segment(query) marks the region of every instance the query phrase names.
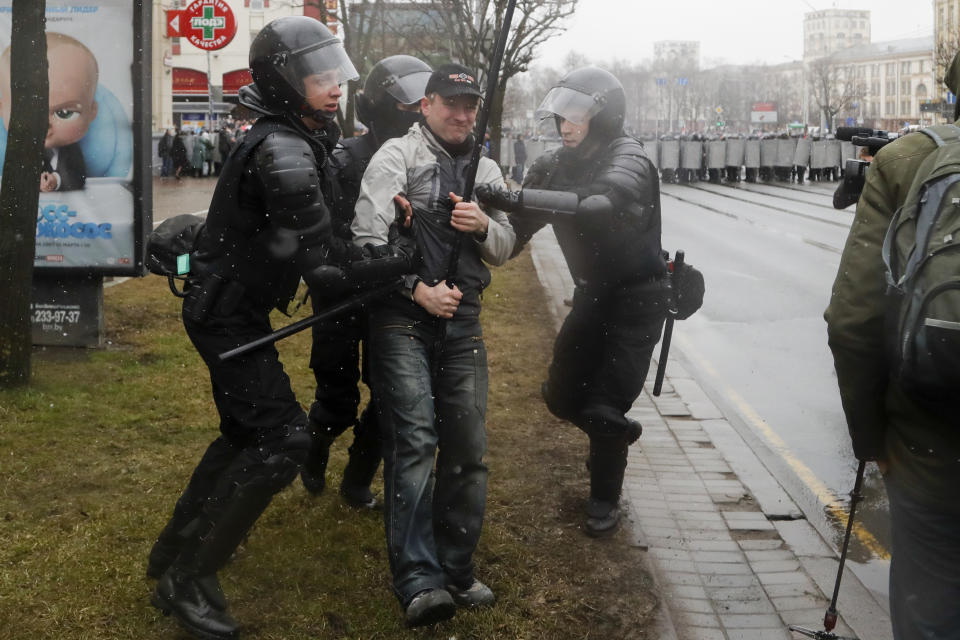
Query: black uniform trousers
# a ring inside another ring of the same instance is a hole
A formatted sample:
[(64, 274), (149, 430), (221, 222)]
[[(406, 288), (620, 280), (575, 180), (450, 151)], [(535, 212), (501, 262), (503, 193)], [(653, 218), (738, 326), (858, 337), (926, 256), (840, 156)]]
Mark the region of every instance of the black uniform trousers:
[(621, 414), (625, 414), (642, 391), (653, 351), (659, 340), (665, 317), (662, 286), (657, 278), (645, 282), (596, 291), (580, 286), (575, 289), (572, 308), (564, 322), (556, 339), (547, 383), (551, 408), (556, 407), (560, 416), (572, 420), (586, 407), (599, 405), (611, 407)]

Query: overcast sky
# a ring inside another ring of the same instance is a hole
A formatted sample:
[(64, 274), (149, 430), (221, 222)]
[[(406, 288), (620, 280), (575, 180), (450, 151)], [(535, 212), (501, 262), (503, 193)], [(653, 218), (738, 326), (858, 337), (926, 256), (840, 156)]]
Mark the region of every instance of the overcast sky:
[(568, 23), (568, 31), (543, 45), (541, 59), (547, 65), (558, 66), (569, 51), (579, 51), (595, 62), (617, 59), (636, 61), (653, 58), (653, 42), (661, 40), (699, 40), (701, 44), (701, 63), (722, 60), (731, 63), (767, 62), (776, 63), (801, 58), (803, 14), (816, 9), (836, 8), (871, 10), (872, 41), (879, 41), (928, 35), (934, 30), (932, 0), (660, 0), (652, 2), (640, 0), (579, 0), (577, 13)]

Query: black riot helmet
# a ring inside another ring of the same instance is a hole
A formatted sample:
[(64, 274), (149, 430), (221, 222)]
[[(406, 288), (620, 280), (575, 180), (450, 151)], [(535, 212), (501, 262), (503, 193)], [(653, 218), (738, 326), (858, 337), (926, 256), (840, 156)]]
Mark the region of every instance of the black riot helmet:
[[(359, 77), (340, 40), (324, 25), (315, 19), (304, 16), (288, 16), (270, 22), (257, 34), (250, 47), (249, 62), (253, 79), (265, 104), (279, 111), (330, 119), (329, 112), (315, 110), (308, 105), (304, 79), (318, 75), (321, 83), (341, 84)], [(312, 83), (313, 87), (323, 87), (320, 83)]]
[[(356, 107), (358, 119), (372, 130), (380, 143), (390, 138), (402, 135), (421, 117), (415, 106), (425, 94), (426, 85), (433, 71), (429, 65), (416, 57), (405, 55), (394, 55), (383, 59), (373, 67), (365, 80), (362, 92), (356, 95)], [(397, 105), (409, 105), (411, 110), (400, 109)]]
[(535, 114), (537, 118), (545, 118), (551, 116), (563, 118), (576, 124), (590, 120), (590, 126), (587, 138), (600, 142), (609, 140), (622, 133), (626, 105), (624, 89), (618, 79), (610, 73), (597, 67), (585, 67), (569, 72), (546, 95)]

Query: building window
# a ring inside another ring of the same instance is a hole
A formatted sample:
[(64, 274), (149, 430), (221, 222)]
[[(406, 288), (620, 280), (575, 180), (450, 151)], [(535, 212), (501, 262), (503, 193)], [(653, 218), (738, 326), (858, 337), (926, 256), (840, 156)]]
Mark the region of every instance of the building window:
[(248, 5), (251, 11), (262, 11), (264, 8), (265, 0), (248, 0)]
[(880, 94), (880, 82), (878, 81), (873, 81), (871, 84), (871, 92), (870, 90), (871, 95), (874, 95), (879, 96)]
[(894, 95), (896, 92), (896, 87), (895, 80), (887, 80), (885, 87), (885, 94), (888, 96)]
[(895, 102), (887, 100), (885, 104), (885, 115), (891, 116), (895, 115)]
[(910, 100), (902, 100), (901, 103), (901, 115), (906, 116), (910, 114)]
[(927, 94), (927, 90), (924, 84), (919, 84), (916, 89), (916, 96), (921, 99), (926, 98)]
[(909, 80), (903, 80), (901, 83), (901, 95), (909, 95), (911, 92), (911, 84)]
[(904, 74), (908, 74), (910, 73), (911, 65), (910, 61), (903, 61), (901, 64), (901, 73)]
[(890, 76), (895, 75), (896, 71), (895, 63), (891, 62), (886, 64), (886, 75)]
[(872, 67), (872, 74), (875, 78), (880, 76), (880, 65), (878, 64), (873, 64)]

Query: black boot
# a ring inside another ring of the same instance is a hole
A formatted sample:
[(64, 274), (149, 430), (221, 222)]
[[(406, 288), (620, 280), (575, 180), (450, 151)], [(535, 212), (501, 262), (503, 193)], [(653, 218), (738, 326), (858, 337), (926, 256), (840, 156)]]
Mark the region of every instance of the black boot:
[(149, 554), (146, 575), (151, 578), (158, 579), (169, 569), (178, 556), (185, 541), (174, 521), (171, 520), (157, 538)]
[(301, 471), (301, 479), (304, 486), (312, 495), (319, 495), (325, 490), (325, 474), (329, 458), (329, 450), (335, 439), (327, 434), (314, 432), (312, 436), (310, 451)]
[(238, 624), (227, 610), (227, 604), (216, 575), (194, 576), (174, 568), (166, 572), (159, 581), (151, 601), (164, 615), (172, 614), (186, 630), (196, 637), (212, 640), (232, 639), (238, 636)]
[(607, 436), (595, 435), (590, 437), (590, 460), (591, 492), (586, 511), (587, 515), (585, 530), (590, 537), (605, 537), (613, 534), (618, 528), (621, 514), (619, 504), (627, 458), (628, 442), (621, 435)]
[(381, 457), (379, 446), (380, 442), (370, 443), (357, 436), (349, 449), (349, 459), (344, 471), (340, 491), (341, 496), (350, 505), (357, 508), (373, 509), (377, 507), (377, 501), (370, 489), (370, 486), (379, 466)]

